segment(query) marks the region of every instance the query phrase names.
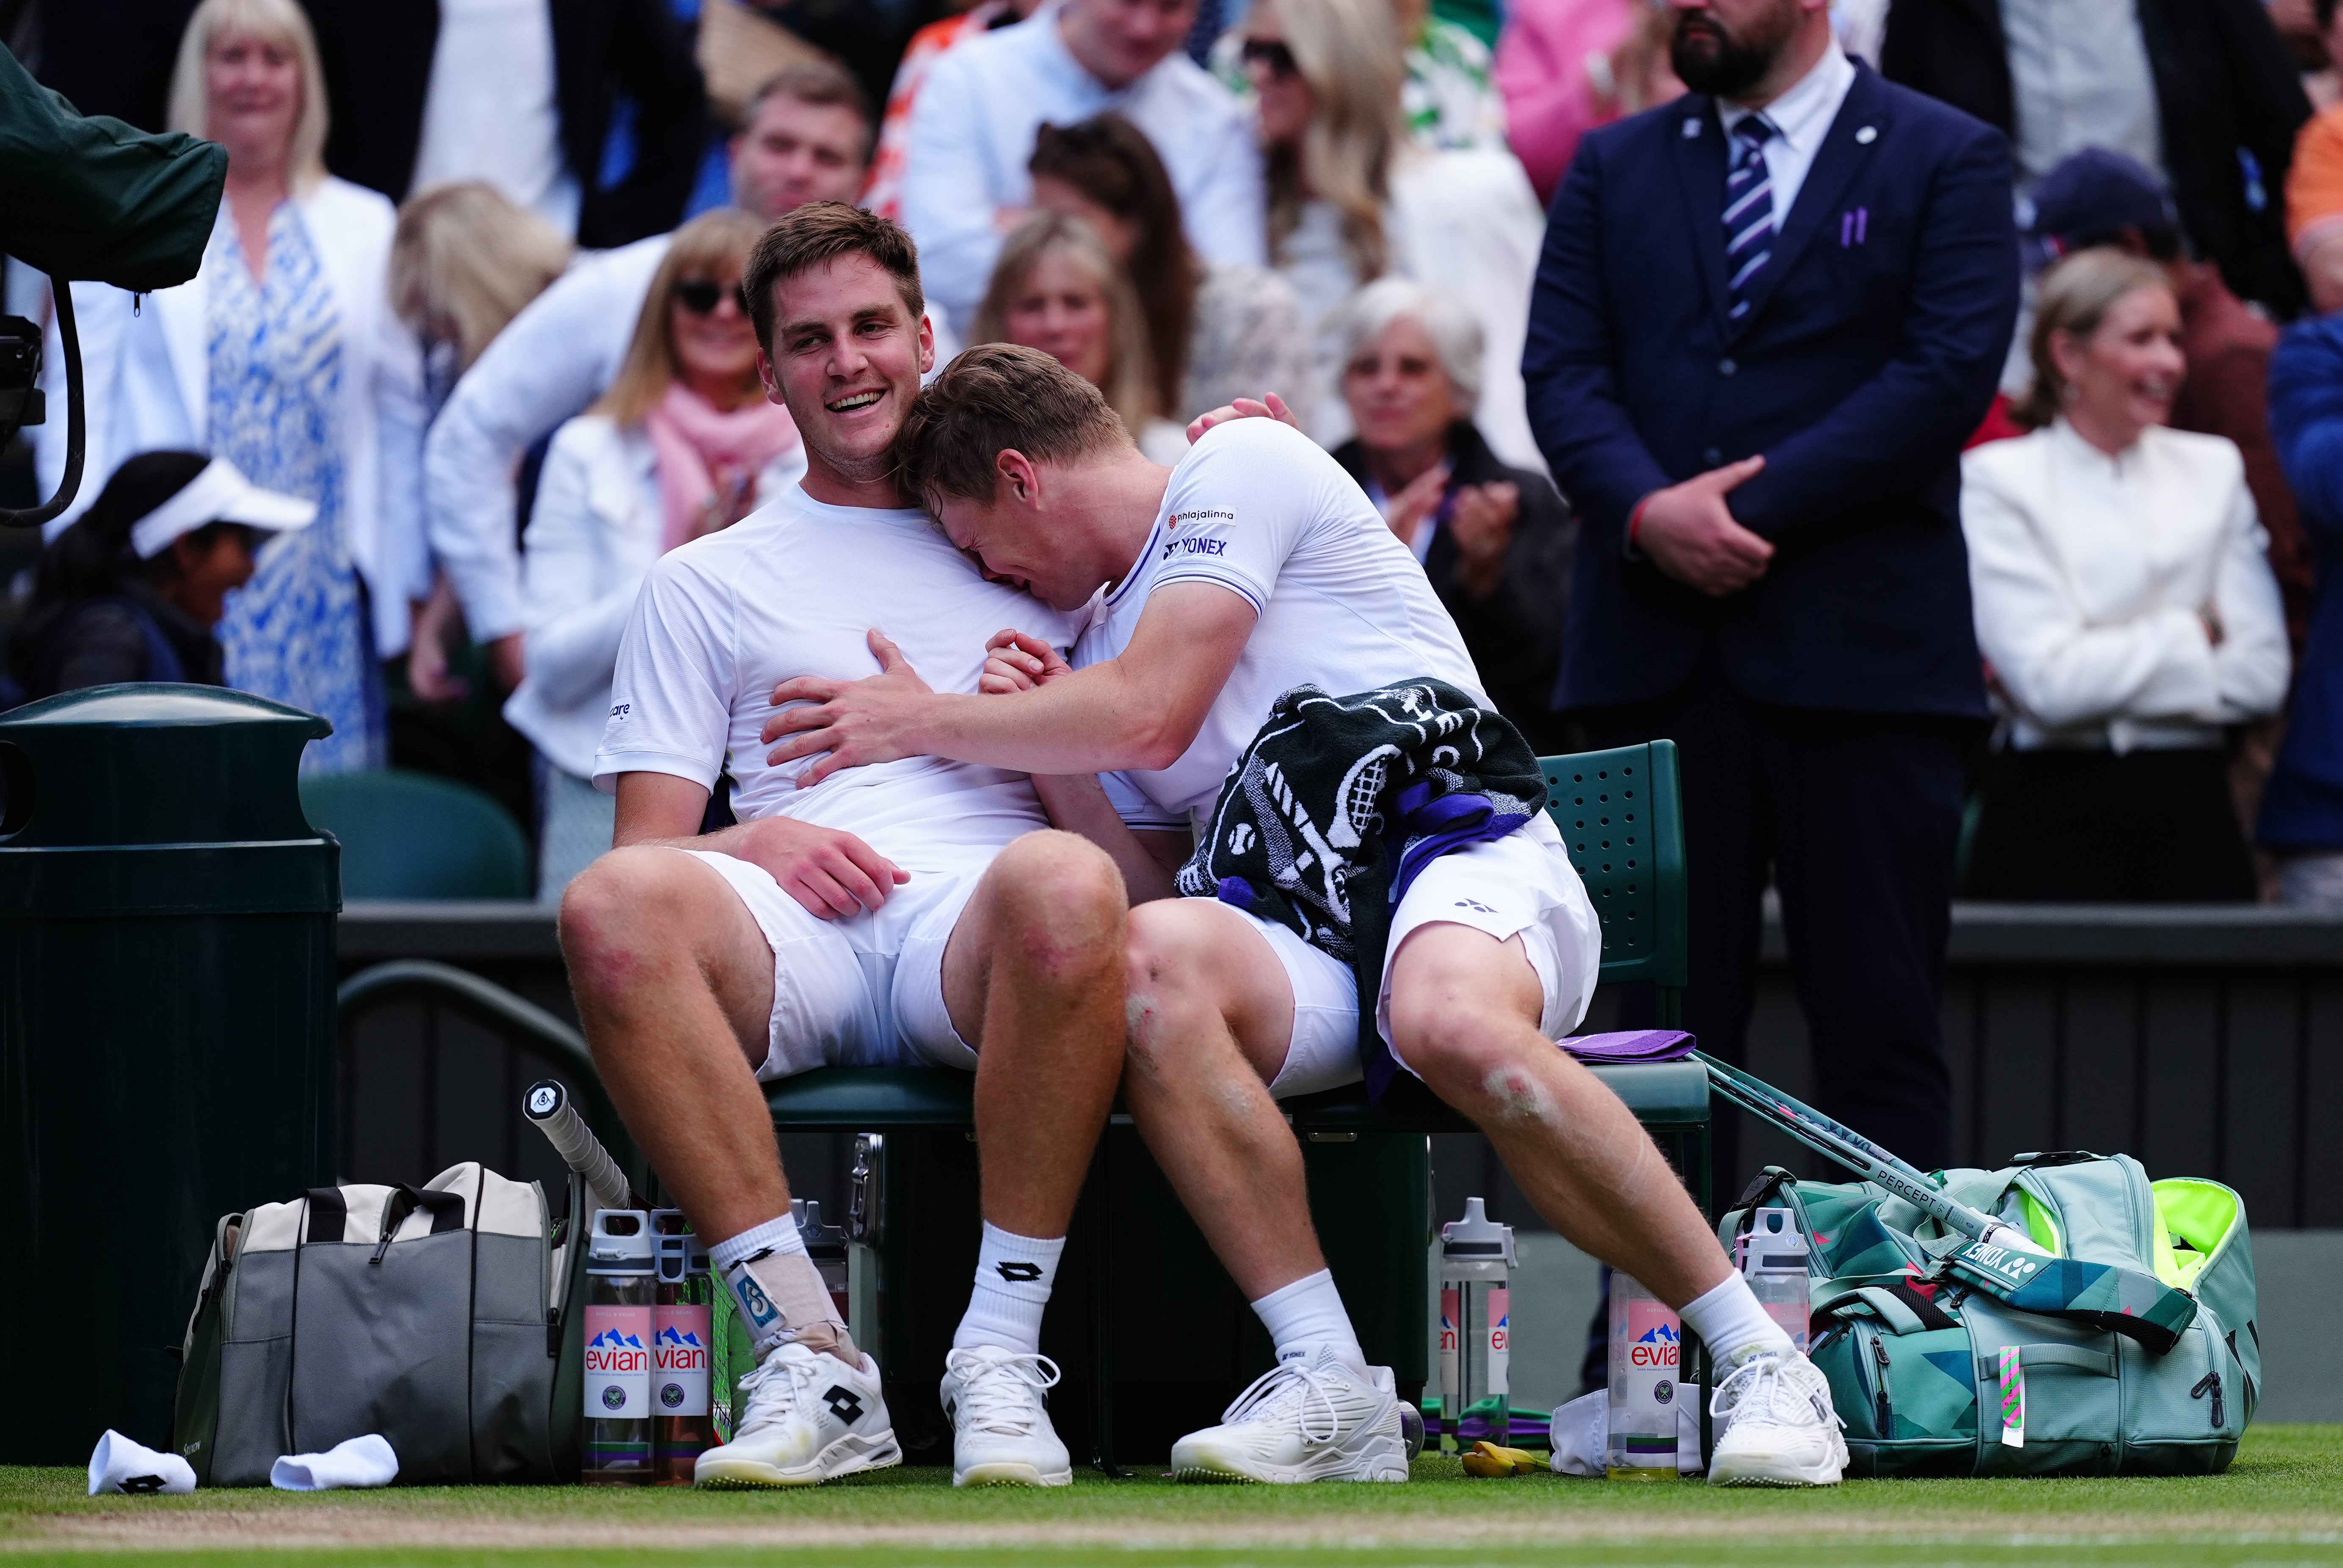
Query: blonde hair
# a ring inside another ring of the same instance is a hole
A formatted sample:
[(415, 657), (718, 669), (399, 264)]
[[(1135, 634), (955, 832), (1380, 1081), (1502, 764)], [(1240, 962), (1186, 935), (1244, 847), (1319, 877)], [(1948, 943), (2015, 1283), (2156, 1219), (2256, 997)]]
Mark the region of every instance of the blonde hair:
[[(670, 312), (677, 285), (686, 276), (744, 273), (750, 254), (766, 230), (756, 217), (737, 208), (719, 208), (701, 215), (678, 229), (654, 277), (618, 377), (591, 410), (626, 426), (639, 423), (664, 397), (678, 375), (670, 326)], [(747, 383), (752, 390), (758, 387), (753, 370)]]
[(1006, 317), (1037, 266), (1051, 254), (1063, 254), (1100, 289), (1109, 317), (1110, 367), (1101, 392), (1129, 430), (1137, 432), (1151, 418), (1161, 417), (1146, 318), (1130, 278), (1090, 224), (1071, 216), (1041, 212), (1030, 216), (1006, 241), (973, 325), (973, 343), (1007, 343)]
[(2087, 339), (2098, 330), (2107, 314), (2120, 300), (2143, 288), (2153, 287), (2171, 293), (2174, 286), (2163, 269), (2153, 262), (2111, 247), (2092, 247), (2069, 255), (2041, 275), (2029, 351), (2035, 378), (2026, 394), (2011, 409), (2012, 418), (2028, 429), (2047, 427), (2062, 409), (2071, 393), (2052, 353), (2052, 335), (2062, 331), (2077, 339)]
[(389, 287), (393, 309), (420, 337), (453, 344), (458, 372), (470, 367), (498, 333), (569, 266), (573, 247), (548, 222), (515, 204), (486, 181), (468, 180), (437, 184), (410, 197), (400, 208), (389, 261)]
[(297, 196), (313, 193), (327, 176), (323, 156), (328, 130), (328, 104), (321, 61), (310, 23), (296, 0), (203, 0), (186, 22), (173, 74), (168, 106), (169, 128), (202, 138), (209, 137), (209, 106), (206, 60), (210, 47), (224, 34), (242, 34), (291, 48), (299, 67), (301, 97), (291, 135), (287, 162), (288, 189)]
[(1343, 246), (1360, 283), (1381, 276), (1389, 262), (1383, 209), (1388, 198), (1390, 165), (1406, 137), (1400, 105), (1405, 68), (1400, 21), (1390, 0), (1261, 0), (1254, 15), (1273, 16), (1317, 106), (1299, 147), (1272, 147), (1266, 151), (1272, 254), (1279, 254), (1300, 223), (1305, 189), (1339, 210)]

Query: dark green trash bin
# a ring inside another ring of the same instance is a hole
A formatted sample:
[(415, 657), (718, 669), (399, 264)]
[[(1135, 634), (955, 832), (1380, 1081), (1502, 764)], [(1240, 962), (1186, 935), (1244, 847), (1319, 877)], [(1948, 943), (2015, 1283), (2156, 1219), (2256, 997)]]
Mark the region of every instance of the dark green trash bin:
[(335, 951), (338, 848), (306, 823), (295, 786), (301, 750), (330, 728), (313, 714), (201, 685), (126, 685), (66, 694), (0, 716), (0, 1209), (10, 1229), (0, 1292), (0, 1463), (81, 1464), (107, 1426), (156, 1448), (167, 1442), (179, 1346), (216, 1218), (334, 1181)]

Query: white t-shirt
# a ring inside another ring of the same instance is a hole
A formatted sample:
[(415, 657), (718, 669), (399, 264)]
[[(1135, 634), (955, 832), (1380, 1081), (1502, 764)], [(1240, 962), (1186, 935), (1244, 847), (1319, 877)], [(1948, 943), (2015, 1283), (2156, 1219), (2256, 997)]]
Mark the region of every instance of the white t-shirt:
[(1017, 836), (1050, 825), (1024, 773), (922, 757), (842, 770), (807, 790), (795, 784), (810, 761), (769, 766), (761, 736), (775, 684), (801, 675), (856, 679), (879, 671), (865, 640), (869, 628), (885, 631), (935, 690), (974, 693), (990, 635), (1011, 626), (1061, 648), (1071, 642), (1080, 622), (1016, 590), (986, 581), (921, 512), (830, 507), (792, 487), (733, 527), (664, 555), (646, 582), (621, 644), (594, 782), (612, 793), (620, 772), (655, 770), (712, 787), (727, 766), (735, 782), (732, 809), (741, 821), (779, 814), (853, 833), (907, 871), (956, 870), (983, 860)]
[(1243, 597), (1260, 614), (1247, 645), (1189, 750), (1165, 770), (1111, 775), (1103, 781), (1121, 815), (1134, 828), (1190, 828), (1210, 812), (1228, 771), (1282, 693), (1305, 682), (1342, 696), (1406, 679), (1434, 677), (1489, 701), (1458, 632), (1419, 564), (1341, 465), (1306, 437), (1272, 419), (1229, 421), (1206, 434), (1174, 468), (1161, 513), (1133, 570), (1104, 598), (1070, 660), (1077, 668), (1115, 658), (1126, 648), (1151, 594), (1175, 582), (1211, 582)]
[(547, 218), (566, 236), (576, 232), (580, 199), (579, 185), (568, 168), (560, 141), (551, 7), (548, 0), (438, 0), (438, 26), (410, 190), (418, 191), (446, 180), (485, 179), (514, 202)]

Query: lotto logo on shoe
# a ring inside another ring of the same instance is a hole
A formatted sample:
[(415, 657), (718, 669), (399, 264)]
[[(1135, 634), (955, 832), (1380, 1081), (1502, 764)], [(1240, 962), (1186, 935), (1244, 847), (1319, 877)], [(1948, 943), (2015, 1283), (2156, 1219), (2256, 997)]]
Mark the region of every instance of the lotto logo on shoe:
[(822, 1396), (824, 1402), (837, 1420), (843, 1424), (851, 1424), (864, 1413), (865, 1407), (859, 1395), (840, 1385), (834, 1384)]
[(584, 1414), (599, 1419), (635, 1419), (651, 1414), (652, 1309), (648, 1306), (588, 1305), (585, 1310)]

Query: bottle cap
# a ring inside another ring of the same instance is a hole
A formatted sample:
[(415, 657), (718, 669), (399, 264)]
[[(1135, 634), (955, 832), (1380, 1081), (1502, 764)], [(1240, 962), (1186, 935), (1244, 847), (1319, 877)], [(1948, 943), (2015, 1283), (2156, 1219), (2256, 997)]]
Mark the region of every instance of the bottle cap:
[(819, 1200), (791, 1200), (791, 1215), (809, 1254), (817, 1259), (844, 1257), (847, 1237), (844, 1227), (822, 1224)]
[(656, 1253), (656, 1271), (661, 1284), (683, 1284), (690, 1274), (706, 1274), (709, 1271), (709, 1251), (679, 1209), (651, 1210), (649, 1217)]
[(1468, 1198), (1463, 1218), (1445, 1224), (1442, 1227), (1443, 1257), (1463, 1261), (1501, 1261), (1509, 1267), (1518, 1266), (1513, 1227), (1492, 1221), (1486, 1215), (1484, 1200), (1479, 1196)]
[(1802, 1274), (1807, 1271), (1809, 1246), (1800, 1228), (1795, 1211), (1785, 1206), (1757, 1209), (1752, 1216), (1750, 1229), (1740, 1240), (1744, 1272), (1794, 1271)]
[(649, 1274), (654, 1271), (655, 1241), (649, 1215), (641, 1210), (597, 1210), (588, 1239), (588, 1267), (589, 1272), (615, 1274)]

